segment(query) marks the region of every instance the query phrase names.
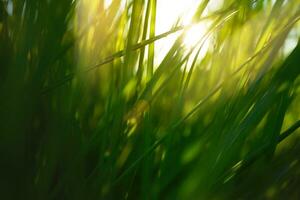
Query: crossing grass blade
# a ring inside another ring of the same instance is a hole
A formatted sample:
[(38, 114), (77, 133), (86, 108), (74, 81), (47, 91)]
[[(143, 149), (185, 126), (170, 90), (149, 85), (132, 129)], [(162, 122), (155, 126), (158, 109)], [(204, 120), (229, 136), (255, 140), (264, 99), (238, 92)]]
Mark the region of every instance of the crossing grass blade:
[[(299, 195), (299, 132), (300, 72), (299, 63), (300, 9), (298, 0), (221, 1), (211, 0), (193, 1), (190, 23), (184, 22), (184, 14), (164, 32), (158, 32), (165, 19), (160, 17), (165, 0), (114, 0), (110, 1), (76, 0), (50, 0), (46, 1), (30, 0), (9, 0), (0, 2), (0, 144), (1, 160), (0, 199), (277, 199), (297, 199)], [(200, 24), (207, 24), (207, 29), (192, 34), (194, 43), (190, 47), (185, 41), (193, 29)], [(167, 18), (176, 2), (170, 1), (164, 11)]]

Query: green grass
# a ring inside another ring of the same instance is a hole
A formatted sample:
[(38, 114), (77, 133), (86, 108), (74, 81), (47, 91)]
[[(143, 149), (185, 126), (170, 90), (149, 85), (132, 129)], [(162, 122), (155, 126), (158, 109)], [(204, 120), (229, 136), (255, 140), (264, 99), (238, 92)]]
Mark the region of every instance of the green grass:
[[(183, 40), (190, 27), (177, 23), (166, 33), (157, 33), (157, 8), (163, 0), (130, 0), (123, 6), (122, 0), (113, 0), (109, 8), (104, 9), (104, 1), (82, 0), (52, 0), (46, 1), (32, 0), (0, 1), (0, 150), (1, 154), (0, 165), (1, 174), (0, 183), (0, 199), (298, 199), (300, 194), (299, 132), (300, 50), (299, 35), (300, 5), (298, 0), (283, 1), (257, 0), (226, 0), (219, 9), (206, 12), (212, 0), (199, 1), (192, 23), (210, 20), (211, 24), (205, 35), (191, 49), (185, 46)], [(177, 37), (160, 63), (156, 64), (159, 56), (158, 45), (177, 33)], [(207, 39), (211, 41), (208, 52), (202, 57), (200, 51)], [(13, 5), (12, 13), (6, 8)]]

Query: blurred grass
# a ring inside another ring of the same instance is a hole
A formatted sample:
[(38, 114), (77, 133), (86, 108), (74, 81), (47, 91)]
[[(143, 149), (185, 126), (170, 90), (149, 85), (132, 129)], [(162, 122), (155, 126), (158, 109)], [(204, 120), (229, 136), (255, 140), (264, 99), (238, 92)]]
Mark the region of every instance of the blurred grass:
[[(164, 33), (157, 33), (157, 8), (163, 0), (133, 0), (127, 1), (113, 0), (107, 8), (107, 1), (79, 0), (51, 0), (47, 1), (29, 0), (0, 1), (0, 137), (1, 199), (299, 199), (299, 129), (299, 64), (300, 54), (299, 33), (300, 5), (297, 0), (255, 0), (224, 1), (217, 9), (209, 9), (214, 0), (195, 1), (196, 11), (190, 26), (181, 24), (180, 20), (174, 19), (174, 26)], [(211, 22), (204, 36), (199, 35), (193, 47), (186, 46), (183, 41), (192, 25), (206, 20)], [(155, 62), (162, 53), (157, 47), (175, 33), (177, 37), (160, 63)], [(200, 54), (208, 40), (210, 45), (205, 55)]]

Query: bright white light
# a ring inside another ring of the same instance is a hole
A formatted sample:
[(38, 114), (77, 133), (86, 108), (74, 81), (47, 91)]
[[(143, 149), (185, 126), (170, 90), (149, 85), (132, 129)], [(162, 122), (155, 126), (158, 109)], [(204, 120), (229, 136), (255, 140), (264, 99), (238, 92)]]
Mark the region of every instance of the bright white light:
[[(198, 0), (162, 0), (157, 2), (156, 30), (156, 35), (169, 31), (178, 21), (180, 25), (188, 26), (192, 23), (192, 19), (196, 11), (198, 6), (202, 2)], [(208, 22), (204, 23), (205, 22), (194, 25), (187, 31), (183, 42), (188, 49), (192, 47), (199, 41), (200, 41), (203, 36), (207, 31), (208, 27)], [(156, 54), (155, 65), (159, 65), (162, 60), (171, 47), (178, 36), (180, 32), (179, 33), (170, 35), (169, 37), (163, 39), (156, 42), (156, 48), (155, 50)], [(208, 51), (209, 42), (205, 42), (203, 46), (203, 50), (201, 50), (200, 57)], [(213, 0), (219, 2), (223, 0)]]
[[(201, 48), (199, 53), (197, 57), (197, 60), (200, 60), (204, 58), (209, 50), (210, 45), (212, 41), (211, 42), (211, 38), (207, 33), (207, 31), (209, 27), (210, 22), (202, 22), (191, 27), (185, 34), (184, 40), (183, 42), (187, 49), (188, 50), (192, 49), (192, 48), (197, 46)], [(194, 51), (191, 55), (187, 67), (187, 71), (189, 71), (192, 65), (193, 59), (196, 55), (197, 51)]]
[(105, 10), (109, 8), (109, 7), (112, 3), (112, 0), (104, 0), (104, 8)]
[(182, 25), (186, 25), (190, 23), (192, 17), (197, 8), (197, 5), (199, 5), (199, 0), (158, 0), (157, 2), (156, 31), (159, 34), (170, 30), (170, 28), (174, 25), (177, 20), (181, 20), (180, 21)]
[(224, 2), (224, 0), (213, 0), (209, 1), (209, 2), (207, 6), (207, 10), (206, 8), (205, 13), (209, 13), (214, 12), (219, 9), (223, 7), (222, 6)]
[(298, 29), (293, 29), (289, 34), (287, 38), (283, 47), (283, 52), (285, 56), (289, 55), (292, 51), (297, 45), (299, 36), (300, 36), (300, 33), (296, 30)]
[(196, 45), (204, 37), (207, 32), (208, 27), (206, 23), (201, 23), (194, 25), (193, 25), (190, 29), (189, 28), (185, 34), (184, 40), (184, 44), (188, 47), (190, 48)]

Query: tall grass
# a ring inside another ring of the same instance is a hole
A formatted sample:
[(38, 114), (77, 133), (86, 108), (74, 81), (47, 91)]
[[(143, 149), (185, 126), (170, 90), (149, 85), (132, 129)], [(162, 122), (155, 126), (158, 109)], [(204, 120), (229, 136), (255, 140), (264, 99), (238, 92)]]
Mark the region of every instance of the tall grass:
[[(299, 199), (299, 130), (299, 62), (300, 54), (299, 33), (300, 5), (298, 0), (282, 1), (256, 0), (224, 1), (218, 9), (208, 9), (215, 0), (205, 0), (195, 3), (196, 11), (190, 25), (185, 25), (174, 19), (174, 26), (164, 33), (157, 33), (157, 8), (163, 0), (113, 0), (107, 8), (105, 1), (81, 0), (51, 0), (47, 1), (29, 0), (9, 0), (0, 2), (0, 105), (1, 199), (283, 199)], [(204, 21), (209, 21), (209, 27), (203, 36), (199, 36), (192, 47), (185, 45), (184, 40), (191, 27)], [(157, 47), (174, 35), (175, 39), (165, 54)], [(207, 41), (209, 46), (207, 52), (202, 53)], [(159, 56), (164, 58), (158, 63)]]

